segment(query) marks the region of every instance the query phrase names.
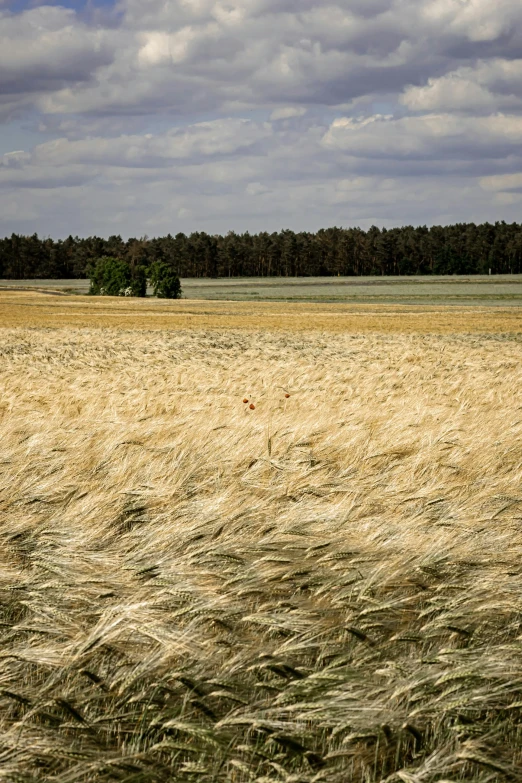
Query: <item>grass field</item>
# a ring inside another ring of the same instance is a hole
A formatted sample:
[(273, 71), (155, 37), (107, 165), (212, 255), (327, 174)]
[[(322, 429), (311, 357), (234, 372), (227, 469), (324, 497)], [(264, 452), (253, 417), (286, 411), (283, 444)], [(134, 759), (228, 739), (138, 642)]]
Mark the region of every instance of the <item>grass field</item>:
[[(305, 302), (367, 304), (417, 305), (522, 306), (522, 275), (496, 275), (492, 276), (466, 276), (372, 277), (268, 278), (182, 279), (183, 297), (190, 300), (247, 301), (301, 301)], [(89, 280), (0, 280), (0, 289), (23, 287), (48, 291), (64, 291), (77, 294), (88, 294)]]
[(0, 293), (0, 780), (9, 783), (146, 782), (416, 783), (521, 781), (522, 775), (522, 319), (517, 309), (354, 307), (337, 305), (103, 301), (12, 292)]

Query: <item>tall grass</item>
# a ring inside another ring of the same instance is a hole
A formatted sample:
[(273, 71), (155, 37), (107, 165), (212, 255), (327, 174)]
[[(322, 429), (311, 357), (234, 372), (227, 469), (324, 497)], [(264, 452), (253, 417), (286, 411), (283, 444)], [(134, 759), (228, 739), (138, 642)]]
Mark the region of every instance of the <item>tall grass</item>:
[(269, 334), (22, 329), (0, 331), (0, 780), (75, 783), (174, 781), (399, 782), (522, 781), (522, 355), (520, 338), (482, 336)]

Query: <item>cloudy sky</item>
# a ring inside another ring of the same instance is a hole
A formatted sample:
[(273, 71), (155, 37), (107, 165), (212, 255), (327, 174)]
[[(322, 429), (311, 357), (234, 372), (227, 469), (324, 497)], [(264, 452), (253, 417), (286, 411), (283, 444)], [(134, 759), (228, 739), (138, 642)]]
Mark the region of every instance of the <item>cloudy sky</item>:
[(43, 3), (33, 0), (0, 0), (0, 236), (21, 231), (61, 237), (71, 234), (140, 236), (195, 231), (315, 230), (323, 226), (428, 224), (467, 221), (522, 220), (522, 0), (118, 0), (66, 0)]

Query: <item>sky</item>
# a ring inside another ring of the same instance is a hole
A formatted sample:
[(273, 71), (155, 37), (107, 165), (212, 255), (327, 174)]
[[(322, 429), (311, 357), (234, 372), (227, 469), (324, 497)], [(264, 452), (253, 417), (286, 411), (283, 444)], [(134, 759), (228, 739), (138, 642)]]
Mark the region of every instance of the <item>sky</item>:
[(522, 2), (518, 0), (143, 0), (69, 0), (41, 3), (36, 0), (0, 0), (0, 235), (37, 232), (44, 236), (92, 235), (155, 236), (180, 232), (274, 231), (286, 229), (315, 231), (322, 227), (425, 225), (522, 219)]

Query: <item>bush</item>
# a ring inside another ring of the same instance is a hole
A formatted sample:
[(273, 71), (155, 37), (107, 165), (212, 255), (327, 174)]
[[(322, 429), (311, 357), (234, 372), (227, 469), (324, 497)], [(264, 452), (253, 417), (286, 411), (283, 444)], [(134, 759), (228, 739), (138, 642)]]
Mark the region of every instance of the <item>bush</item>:
[(146, 293), (146, 278), (144, 269), (139, 267), (134, 275), (127, 263), (120, 259), (105, 256), (98, 259), (95, 265), (90, 270), (89, 275), (91, 283), (89, 293), (93, 295), (145, 297)]
[(154, 289), (154, 296), (161, 298), (176, 299), (181, 297), (182, 291), (179, 278), (171, 268), (165, 262), (156, 262), (149, 268), (149, 275), (150, 283)]

